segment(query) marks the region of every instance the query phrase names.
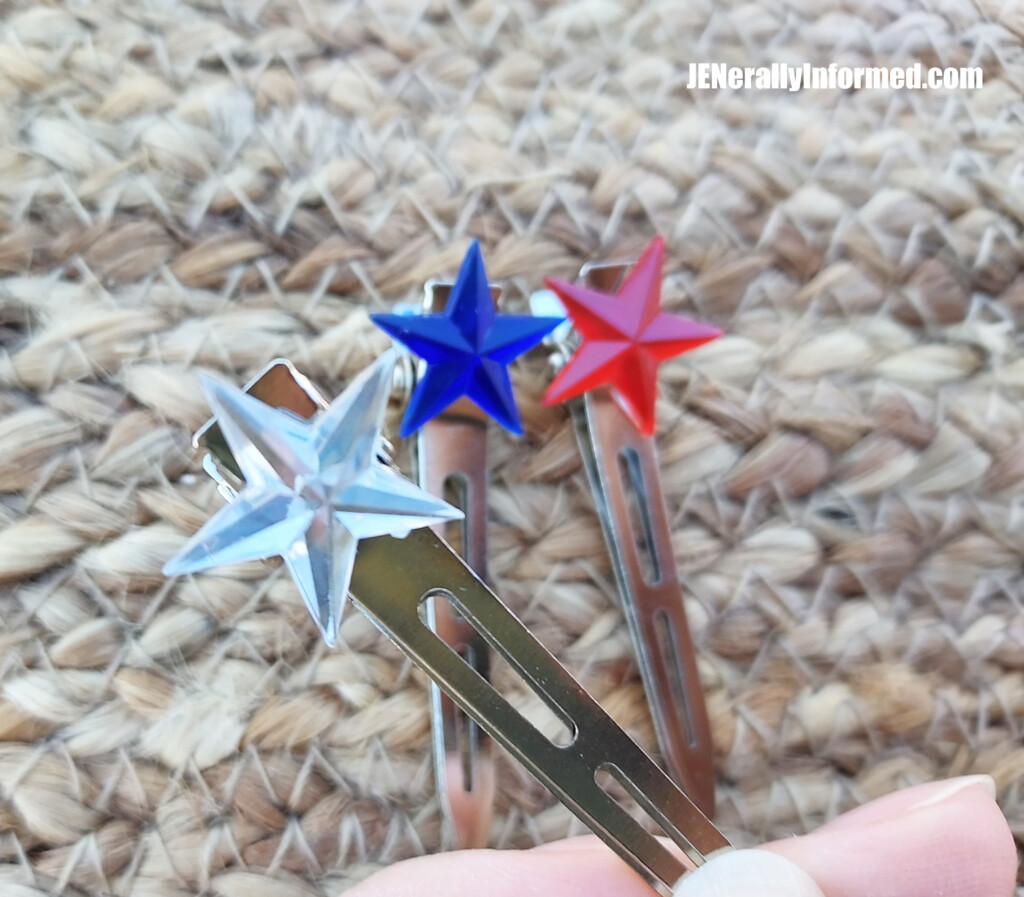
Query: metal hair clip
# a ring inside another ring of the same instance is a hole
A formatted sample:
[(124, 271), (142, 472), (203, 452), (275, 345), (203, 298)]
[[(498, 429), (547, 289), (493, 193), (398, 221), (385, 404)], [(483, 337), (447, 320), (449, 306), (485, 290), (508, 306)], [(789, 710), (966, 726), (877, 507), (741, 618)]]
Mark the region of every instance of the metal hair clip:
[(651, 243), (627, 277), (628, 262), (590, 263), (581, 270), (581, 286), (547, 279), (548, 290), (534, 294), (530, 303), (536, 313), (568, 312), (579, 338), (566, 326), (555, 333), (559, 371), (543, 399), (545, 405), (573, 399), (570, 408), (587, 476), (594, 494), (661, 750), (671, 775), (707, 815), (714, 812), (714, 766), (709, 724), (674, 560), (668, 515), (662, 494), (656, 450), (652, 436), (655, 426), (656, 373), (659, 362), (697, 347), (721, 335), (718, 329), (661, 312), (661, 287), (664, 241), (659, 236)]
[[(434, 495), (447, 499), (464, 512), (463, 520), (447, 525), (441, 532), (483, 582), (487, 580), (487, 419), (489, 415), (515, 434), (522, 431), (507, 371), (507, 363), (539, 343), (561, 319), (496, 314), (495, 305), (501, 291), (489, 284), (478, 243), (470, 245), (455, 283), (429, 281), (425, 287), (423, 314), (384, 314), (370, 316), (378, 326), (422, 359), (401, 432), (403, 436), (417, 432), (416, 467), (419, 484)], [(446, 843), (459, 848), (486, 847), (494, 793), (494, 767), (489, 737), (435, 684), (430, 688), (436, 783), (443, 810)], [(427, 609), (431, 628), (485, 680), (489, 677), (489, 650), (485, 639), (446, 601), (431, 601)]]
[[(232, 501), (211, 518), (164, 569), (170, 575), (258, 557), (283, 556), (326, 640), (335, 640), (345, 595), (452, 698), (463, 711), (523, 764), (646, 880), (666, 893), (683, 874), (729, 842), (669, 777), (629, 738), (448, 545), (427, 527), (457, 517), (459, 512), (401, 477), (390, 465), (380, 430), (392, 382), (396, 354), (391, 351), (356, 378), (339, 398), (327, 406), (301, 382), (273, 395), (277, 408), (211, 379), (204, 384), (242, 488), (232, 486), (226, 461), (212, 453), (207, 467), (217, 473)], [(430, 599), (450, 606), (492, 650), (502, 655), (573, 734), (569, 744), (556, 744), (519, 713), (463, 656), (431, 630), (426, 611)], [(603, 784), (607, 775), (617, 782), (685, 857), (650, 833)], [(215, 444), (207, 430), (206, 445)]]

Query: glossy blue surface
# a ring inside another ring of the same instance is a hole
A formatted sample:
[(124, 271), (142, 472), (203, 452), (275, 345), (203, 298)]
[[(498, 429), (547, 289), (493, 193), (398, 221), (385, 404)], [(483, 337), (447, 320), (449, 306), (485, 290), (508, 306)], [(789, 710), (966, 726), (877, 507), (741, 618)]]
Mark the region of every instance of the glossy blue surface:
[(402, 437), (409, 436), (464, 395), (509, 431), (520, 435), (522, 428), (507, 368), (510, 362), (537, 344), (561, 322), (561, 318), (497, 314), (478, 243), (474, 241), (467, 252), (443, 313), (411, 315), (379, 314), (371, 316), (376, 324), (427, 363), (418, 381), (400, 429)]

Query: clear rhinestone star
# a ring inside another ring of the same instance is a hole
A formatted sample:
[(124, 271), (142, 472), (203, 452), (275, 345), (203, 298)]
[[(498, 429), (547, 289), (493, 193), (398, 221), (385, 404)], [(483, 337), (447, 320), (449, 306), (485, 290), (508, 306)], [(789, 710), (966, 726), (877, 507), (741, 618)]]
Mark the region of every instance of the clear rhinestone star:
[(203, 376), (203, 389), (247, 483), (235, 500), (217, 512), (164, 567), (165, 576), (179, 575), (231, 563), (282, 556), (327, 644), (335, 645), (359, 540), (384, 535), (403, 537), (413, 529), (463, 517), (461, 511), (428, 494), (379, 460), (380, 434), (397, 354), (392, 350), (365, 371), (323, 412), (309, 422), (270, 406), (228, 384)]

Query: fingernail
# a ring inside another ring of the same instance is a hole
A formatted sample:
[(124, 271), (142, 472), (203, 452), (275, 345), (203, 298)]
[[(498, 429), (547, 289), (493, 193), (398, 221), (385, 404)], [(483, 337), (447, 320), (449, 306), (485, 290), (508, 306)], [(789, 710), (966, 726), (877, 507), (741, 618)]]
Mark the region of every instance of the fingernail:
[(985, 789), (993, 800), (996, 796), (996, 788), (993, 778), (988, 775), (969, 775), (950, 780), (942, 789), (930, 795), (925, 799), (909, 806), (908, 811), (916, 810), (944, 802), (965, 789), (974, 786), (979, 786)]
[(748, 897), (755, 894), (759, 897), (824, 897), (823, 892), (802, 869), (783, 857), (766, 851), (752, 849), (748, 850), (726, 850), (714, 855), (702, 866), (679, 881), (673, 891), (673, 897)]

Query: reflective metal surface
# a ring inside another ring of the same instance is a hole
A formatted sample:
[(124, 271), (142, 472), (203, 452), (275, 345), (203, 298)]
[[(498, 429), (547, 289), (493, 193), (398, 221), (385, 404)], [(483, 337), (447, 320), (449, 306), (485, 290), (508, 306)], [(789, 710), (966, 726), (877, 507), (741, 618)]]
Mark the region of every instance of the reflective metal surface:
[[(666, 894), (686, 871), (703, 863), (708, 854), (729, 846), (725, 838), (674, 782), (623, 731), (447, 545), (431, 530), (417, 530), (401, 541), (386, 537), (362, 541), (351, 585), (352, 599), (377, 625), (469, 714), (646, 880)], [(505, 658), (555, 714), (567, 723), (574, 736), (567, 745), (555, 744), (509, 704), (491, 684), (431, 630), (419, 612), (425, 600), (440, 593)], [(628, 808), (603, 788), (599, 778), (608, 773), (686, 857), (682, 858), (631, 816)]]
[[(461, 509), (465, 518), (434, 530), (445, 537), (482, 580), (487, 579), (487, 417), (478, 407), (464, 397), (433, 419), (425, 423), (416, 437), (416, 473), (421, 487)], [(490, 736), (432, 681), (431, 703), (436, 785), (443, 812), (445, 845), (456, 848), (478, 848), (487, 846), (495, 788), (494, 763)], [(481, 635), (446, 601), (428, 602), (429, 624), (441, 639), (454, 650), (485, 680), (489, 678), (489, 647)], [(434, 313), (443, 311), (452, 286), (448, 283), (430, 282), (425, 287), (424, 310)], [(497, 289), (491, 291), (497, 301)]]
[[(585, 468), (599, 514), (661, 751), (669, 772), (706, 814), (713, 815), (715, 778), (710, 728), (672, 548), (670, 527), (661, 487), (658, 460), (653, 439), (640, 434), (602, 387), (569, 403)], [(617, 289), (629, 262), (614, 261), (587, 265), (580, 272), (587, 285), (609, 294)], [(559, 349), (567, 352), (570, 335), (563, 330)], [(551, 293), (536, 297), (541, 304), (558, 300)]]
[(667, 514), (660, 490), (658, 464), (651, 439), (642, 436), (625, 421), (619, 408), (602, 390), (571, 404), (584, 463), (602, 522), (636, 655), (662, 753), (669, 772), (706, 814), (713, 815), (715, 807), (713, 750), (707, 713), (674, 561)]

